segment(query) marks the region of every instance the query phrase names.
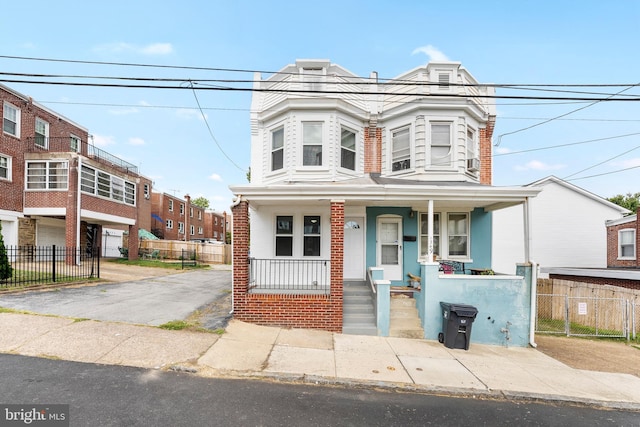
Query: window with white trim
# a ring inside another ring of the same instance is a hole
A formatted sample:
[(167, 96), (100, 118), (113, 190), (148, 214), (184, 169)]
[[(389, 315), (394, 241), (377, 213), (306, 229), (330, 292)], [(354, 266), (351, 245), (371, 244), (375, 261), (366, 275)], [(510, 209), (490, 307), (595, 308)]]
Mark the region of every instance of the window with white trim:
[(66, 190), (68, 187), (68, 162), (64, 161), (51, 161), (31, 161), (27, 162), (27, 176), (26, 189), (31, 190), (43, 189), (44, 190)]
[(341, 167), (347, 169), (355, 171), (356, 167), (356, 133), (346, 128), (341, 128)]
[(150, 185), (147, 183), (145, 183), (143, 187), (143, 192), (145, 200), (150, 198)]
[(198, 234), (201, 235), (203, 234), (203, 227), (198, 227)]
[(322, 166), (322, 153), (323, 143), (322, 139), (323, 129), (323, 122), (302, 122), (303, 132), (303, 166)]
[(49, 139), (49, 123), (41, 119), (36, 117), (35, 124), (35, 145), (42, 148), (47, 148)]
[(20, 137), (21, 114), (21, 110), (13, 105), (6, 102), (3, 105), (3, 132), (18, 138)]
[(169, 229), (173, 229), (173, 221), (171, 219), (167, 219), (166, 222), (166, 228)]
[(180, 234), (184, 234), (185, 229), (184, 224), (183, 222), (178, 222), (178, 233)]
[(618, 231), (618, 259), (636, 259), (636, 229), (624, 229)]
[(392, 172), (404, 170), (411, 168), (411, 157), (410, 134), (410, 128), (409, 126), (398, 129), (392, 131), (391, 156), (391, 168)]
[(168, 203), (168, 208), (169, 212), (173, 212), (174, 207), (173, 204), (173, 200), (169, 200)]
[(202, 220), (202, 211), (200, 210), (198, 210), (198, 220)]
[(190, 218), (193, 218), (194, 214), (194, 212), (193, 207), (190, 207)]
[(431, 166), (442, 167), (450, 167), (452, 158), (451, 147), (452, 146), (451, 139), (451, 130), (452, 124), (449, 122), (433, 122), (430, 124), (431, 132), (431, 144), (430, 148), (431, 150)]
[(304, 216), (303, 225), (304, 223), (303, 236), (303, 256), (320, 256), (321, 250), (320, 216)]
[(448, 236), (448, 251), (449, 257), (469, 257), (469, 248), (468, 246), (469, 242), (468, 229), (469, 231), (468, 217), (468, 213), (448, 213), (448, 220), (447, 228)]
[(293, 256), (293, 216), (276, 216), (276, 225), (275, 248), (275, 256)]
[(191, 236), (195, 235), (195, 227), (196, 226), (192, 225), (190, 227), (190, 235), (193, 235)]
[(6, 180), (11, 181), (11, 157), (3, 155), (0, 155), (0, 179), (2, 180)]
[[(421, 257), (426, 257), (428, 253), (428, 213), (421, 213), (420, 218), (420, 253)], [(438, 258), (442, 254), (440, 244), (440, 213), (433, 213), (433, 248), (434, 258)]]
[(479, 170), (479, 161), (477, 153), (476, 132), (473, 128), (467, 127), (466, 150), (466, 158), (467, 160), (466, 169), (471, 172), (475, 172)]
[(184, 215), (184, 211), (185, 207), (183, 203), (180, 203), (179, 208), (179, 212), (180, 216), (183, 216)]
[(284, 163), (284, 127), (280, 127), (271, 133), (271, 171), (283, 169)]
[(135, 206), (136, 202), (136, 187), (135, 183), (125, 180), (121, 178), (82, 164), (81, 175), (81, 190), (82, 192), (99, 196), (130, 205)]
[(74, 152), (79, 152), (80, 150), (80, 138), (74, 135), (71, 135), (70, 138), (70, 150)]

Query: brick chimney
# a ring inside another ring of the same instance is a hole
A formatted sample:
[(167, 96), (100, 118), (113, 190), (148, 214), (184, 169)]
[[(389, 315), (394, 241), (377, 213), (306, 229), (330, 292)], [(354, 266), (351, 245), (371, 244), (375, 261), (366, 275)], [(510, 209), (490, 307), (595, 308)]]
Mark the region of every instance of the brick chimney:
[(364, 137), (365, 137), (364, 146), (364, 173), (381, 173), (382, 129), (377, 127), (377, 118), (372, 118), (369, 122), (369, 126), (365, 128)]
[(492, 137), (494, 130), (496, 117), (492, 115), (489, 118), (484, 129), (480, 129), (479, 135), (480, 139), (480, 184), (491, 185), (492, 183)]

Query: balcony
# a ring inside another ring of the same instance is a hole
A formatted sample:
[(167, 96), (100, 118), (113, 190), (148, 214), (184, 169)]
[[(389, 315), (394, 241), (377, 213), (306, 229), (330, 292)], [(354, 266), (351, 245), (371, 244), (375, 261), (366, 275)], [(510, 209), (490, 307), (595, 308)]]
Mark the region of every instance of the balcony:
[(69, 137), (46, 137), (37, 136), (26, 138), (26, 152), (76, 152), (88, 158), (90, 158), (102, 164), (116, 168), (126, 173), (139, 174), (138, 167), (120, 158), (77, 138)]

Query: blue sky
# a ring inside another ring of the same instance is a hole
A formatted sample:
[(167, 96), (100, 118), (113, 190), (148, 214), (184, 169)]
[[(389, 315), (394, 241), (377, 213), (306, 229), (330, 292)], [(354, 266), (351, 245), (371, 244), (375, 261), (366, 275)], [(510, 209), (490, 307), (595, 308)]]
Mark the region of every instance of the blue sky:
[[(640, 1), (456, 1), (333, 1), (316, 2), (254, 1), (184, 1), (176, 3), (140, 0), (102, 2), (61, 0), (56, 2), (12, 2), (3, 8), (0, 70), (6, 73), (23, 73), (192, 79), (250, 79), (252, 74), (186, 69), (105, 65), (11, 59), (5, 56), (173, 66), (276, 71), (300, 58), (328, 59), (362, 77), (376, 70), (381, 78), (391, 78), (438, 57), (460, 62), (482, 83), (515, 84), (640, 84), (640, 29)], [(143, 174), (153, 179), (157, 190), (171, 194), (207, 197), (216, 211), (229, 210), (232, 196), (227, 186), (245, 183), (250, 156), (249, 92), (199, 91), (182, 90), (81, 87), (19, 83), (3, 83), (89, 129), (96, 145), (139, 166)], [(639, 102), (554, 103), (531, 100), (498, 100), (494, 146), (494, 185), (522, 185), (547, 176), (579, 178), (570, 182), (603, 197), (640, 191), (640, 108)], [(624, 90), (623, 94), (640, 96), (640, 87), (623, 86), (592, 88), (559, 88), (602, 93), (602, 97)], [(531, 92), (497, 89), (500, 95), (558, 95), (551, 92)], [(198, 103), (207, 116), (203, 121)]]

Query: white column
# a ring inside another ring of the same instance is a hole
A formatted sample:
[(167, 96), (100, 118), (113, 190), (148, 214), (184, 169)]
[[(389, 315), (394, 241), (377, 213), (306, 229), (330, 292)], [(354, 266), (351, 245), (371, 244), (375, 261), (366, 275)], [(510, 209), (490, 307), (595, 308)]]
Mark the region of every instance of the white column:
[[(429, 263), (434, 262), (433, 245), (433, 233), (434, 221), (433, 204), (433, 200), (429, 200), (428, 203), (428, 248), (427, 259)], [(419, 218), (418, 220), (418, 227), (421, 226)]]

